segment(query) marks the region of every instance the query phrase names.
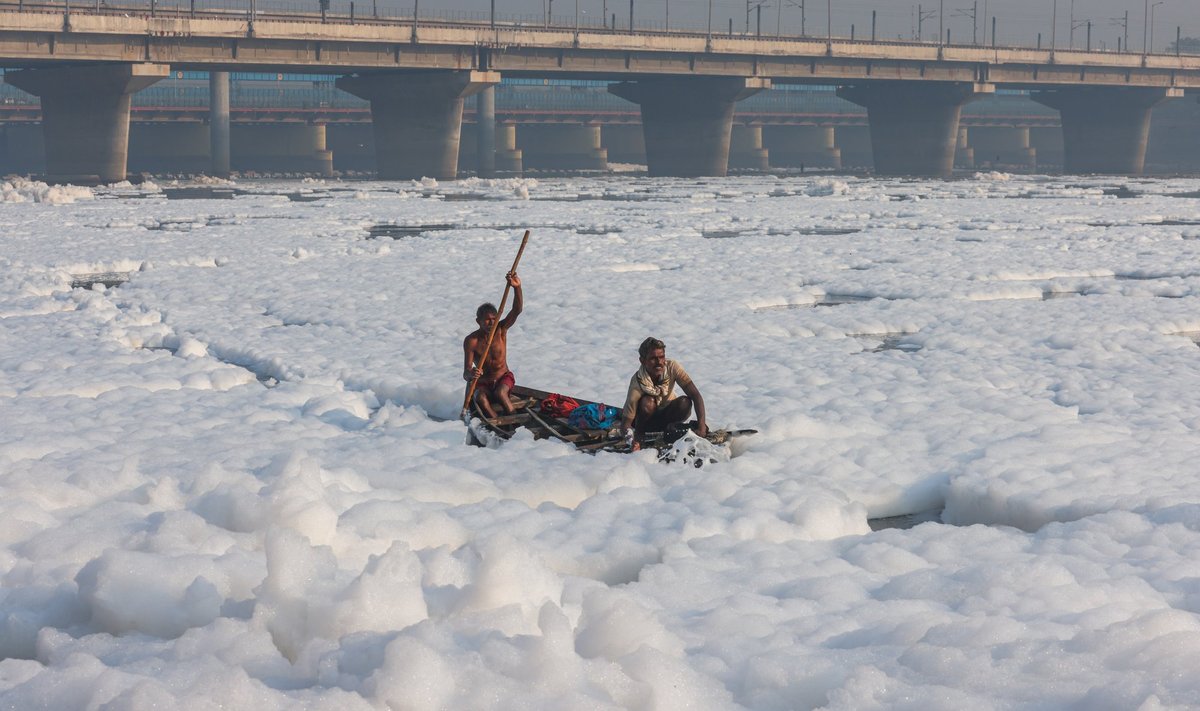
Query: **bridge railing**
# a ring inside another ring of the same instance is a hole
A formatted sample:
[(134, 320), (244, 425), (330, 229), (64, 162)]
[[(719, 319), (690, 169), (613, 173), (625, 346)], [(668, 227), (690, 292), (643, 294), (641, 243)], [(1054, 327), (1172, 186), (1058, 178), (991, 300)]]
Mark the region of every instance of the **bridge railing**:
[[(0, 12), (88, 13), (210, 17), (236, 16), (264, 20), (280, 19), (318, 22), (447, 25), (502, 25), (506, 27), (545, 27), (592, 32), (630, 33), (629, 17), (606, 17), (582, 7), (578, 14), (512, 13), (421, 7), (416, 3), (399, 5), (387, 0), (329, 0), (323, 13), (320, 0), (35, 0), (5, 0), (0, 3)], [(796, 17), (790, 11), (786, 25), (781, 5), (774, 18), (741, 17), (741, 13), (699, 22), (693, 15), (683, 22), (648, 12), (636, 14), (632, 30), (640, 34), (670, 34), (676, 36), (713, 36), (783, 40), (832, 40), (865, 44), (969, 47), (993, 47), (1005, 49), (1034, 48), (1049, 49), (1048, 43), (1035, 46), (1030, 37), (1017, 34), (1002, 20), (1000, 33), (974, 33), (970, 42), (950, 42), (938, 35), (932, 39), (876, 36), (866, 25), (860, 27), (842, 20), (827, 32), (811, 25), (798, 25)], [(877, 12), (881, 24), (894, 27), (909, 24), (909, 10), (884, 9)], [(1089, 51), (1116, 52), (1120, 50), (1100, 43)]]

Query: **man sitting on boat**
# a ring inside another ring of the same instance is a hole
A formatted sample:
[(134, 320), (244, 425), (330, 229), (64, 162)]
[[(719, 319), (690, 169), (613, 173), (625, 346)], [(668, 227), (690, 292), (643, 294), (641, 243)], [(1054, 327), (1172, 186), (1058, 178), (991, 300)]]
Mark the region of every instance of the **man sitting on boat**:
[(497, 417), (493, 403), (498, 403), (505, 413), (512, 414), (515, 410), (508, 396), (515, 383), (515, 378), (506, 363), (507, 345), (507, 332), (515, 323), (523, 308), (523, 296), (521, 281), (515, 272), (509, 272), (506, 276), (508, 284), (514, 289), (514, 301), (508, 315), (501, 321), (492, 340), (489, 353), (484, 354), (489, 335), (500, 316), (495, 305), (488, 303), (481, 304), (476, 311), (476, 321), (479, 328), (464, 339), (464, 378), (468, 383), (478, 375), (479, 379), (475, 388), (474, 400), (484, 415), (490, 418)]
[[(684, 422), (690, 416), (694, 405), (696, 414), (695, 430), (702, 438), (708, 434), (703, 398), (695, 384), (678, 362), (666, 358), (664, 341), (651, 337), (644, 340), (639, 347), (641, 367), (631, 378), (626, 401), (621, 414), (621, 435), (627, 436), (632, 426), (634, 435), (632, 447), (634, 451), (640, 449), (642, 440), (647, 432), (665, 431), (669, 425)], [(685, 396), (676, 396), (673, 391), (677, 383), (684, 392)]]

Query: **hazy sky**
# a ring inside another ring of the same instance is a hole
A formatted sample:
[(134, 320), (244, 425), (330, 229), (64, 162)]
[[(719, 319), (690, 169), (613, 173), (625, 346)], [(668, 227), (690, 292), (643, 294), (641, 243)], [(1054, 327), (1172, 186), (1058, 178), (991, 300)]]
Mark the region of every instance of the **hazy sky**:
[[(849, 35), (852, 22), (858, 37), (870, 36), (871, 12), (876, 10), (879, 38), (913, 38), (916, 32), (918, 3), (905, 0), (749, 0), (751, 8), (762, 1), (762, 30), (765, 35), (780, 26), (784, 33), (800, 33), (801, 4), (805, 4), (806, 33), (824, 35), (826, 28), (827, 6), (831, 4), (834, 35)], [(938, 5), (944, 3), (945, 21), (954, 43), (972, 40), (971, 12), (977, 4), (980, 42), (984, 39), (985, 16), (996, 16), (998, 43), (1034, 45), (1040, 31), (1045, 47), (1050, 44), (1054, 0), (921, 0), (919, 4), (924, 15), (923, 36), (931, 41), (939, 33)], [(1122, 31), (1118, 19), (1129, 13), (1128, 41), (1134, 50), (1142, 49), (1147, 0), (1057, 0), (1057, 46), (1064, 47), (1069, 43), (1071, 4), (1076, 20), (1075, 45), (1082, 47), (1086, 40), (1086, 20), (1092, 19), (1093, 46), (1113, 48)], [(635, 24), (663, 26), (669, 8), (671, 26), (703, 29), (707, 23), (708, 0), (634, 0)], [(1161, 50), (1175, 38), (1176, 26), (1182, 26), (1184, 36), (1200, 37), (1200, 0), (1148, 0), (1154, 11), (1153, 45)], [(628, 26), (629, 0), (552, 0), (555, 19), (561, 23), (573, 23), (577, 1), (583, 22), (597, 22), (605, 7), (610, 15), (616, 13), (618, 27)], [(747, 0), (712, 0), (714, 30), (727, 31), (732, 18), (735, 33), (746, 31)], [(526, 15), (531, 20), (542, 17), (547, 0), (495, 0), (498, 15)], [(488, 11), (490, 0), (422, 0), (421, 11), (454, 10)], [(751, 32), (756, 27), (757, 11), (750, 16)]]

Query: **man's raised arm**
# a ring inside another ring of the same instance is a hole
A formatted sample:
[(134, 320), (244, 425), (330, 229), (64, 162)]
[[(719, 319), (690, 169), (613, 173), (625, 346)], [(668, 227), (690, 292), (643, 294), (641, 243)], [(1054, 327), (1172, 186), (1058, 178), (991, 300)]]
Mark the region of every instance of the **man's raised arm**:
[(501, 323), (502, 328), (508, 329), (512, 327), (523, 309), (523, 294), (521, 281), (515, 272), (509, 272), (506, 276), (508, 283), (515, 291), (513, 304), (508, 314)]

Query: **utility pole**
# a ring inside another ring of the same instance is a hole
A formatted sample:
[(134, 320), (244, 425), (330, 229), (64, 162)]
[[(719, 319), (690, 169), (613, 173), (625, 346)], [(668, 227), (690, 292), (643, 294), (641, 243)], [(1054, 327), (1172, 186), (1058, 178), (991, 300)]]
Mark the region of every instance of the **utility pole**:
[(876, 33), (877, 21), (876, 12), (874, 9), (872, 12), (871, 39), (872, 43), (876, 41)]
[(1069, 11), (1069, 49), (1074, 49), (1074, 32), (1076, 28), (1075, 21), (1074, 8), (1075, 0), (1070, 0)]
[(1109, 18), (1110, 25), (1122, 28), (1123, 42), (1121, 34), (1118, 36), (1117, 49), (1118, 53), (1129, 50), (1128, 35), (1128, 10), (1126, 10), (1123, 17), (1113, 18)]
[(917, 41), (923, 41), (923, 24), (926, 19), (930, 19), (934, 16), (934, 11), (924, 11), (922, 5), (918, 4), (917, 9)]
[(1071, 27), (1071, 49), (1075, 48), (1074, 47), (1073, 40), (1074, 30), (1086, 26), (1090, 28), (1091, 24), (1091, 19), (1083, 19), (1078, 21), (1073, 21)]
[(972, 22), (972, 45), (978, 45), (977, 23), (978, 0), (976, 0), (972, 8), (960, 8), (952, 12), (952, 17), (969, 17)]
[(827, 42), (831, 42), (832, 34), (832, 17), (831, 4), (832, 0), (827, 0)]

